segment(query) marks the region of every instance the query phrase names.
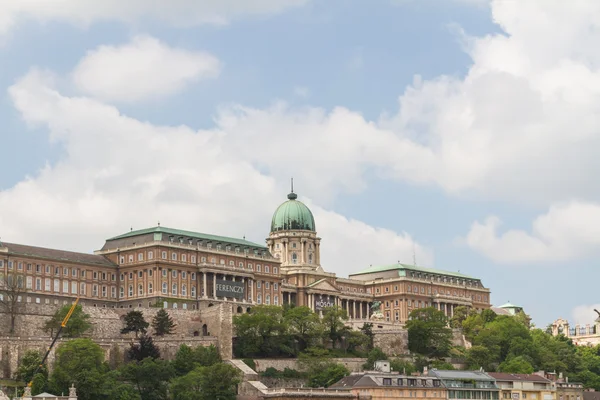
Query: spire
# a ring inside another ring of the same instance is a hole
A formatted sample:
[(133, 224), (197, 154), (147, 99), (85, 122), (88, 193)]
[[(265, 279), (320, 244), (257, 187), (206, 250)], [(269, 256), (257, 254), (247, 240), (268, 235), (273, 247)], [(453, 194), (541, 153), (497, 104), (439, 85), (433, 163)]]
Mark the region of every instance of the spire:
[(293, 184), (293, 176), (291, 179), (291, 191), (288, 195), (287, 197), (289, 200), (293, 200), (297, 199), (297, 195), (298, 194), (294, 193)]

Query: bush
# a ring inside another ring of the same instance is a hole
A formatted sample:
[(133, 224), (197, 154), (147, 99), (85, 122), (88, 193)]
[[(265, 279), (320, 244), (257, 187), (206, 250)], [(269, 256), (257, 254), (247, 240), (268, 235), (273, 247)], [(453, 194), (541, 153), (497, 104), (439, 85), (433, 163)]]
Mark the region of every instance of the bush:
[(286, 378), (297, 379), (301, 379), (306, 377), (306, 374), (305, 374), (294, 369), (286, 368), (285, 368), (282, 374), (282, 377)]
[(241, 360), (249, 367), (255, 371), (256, 371), (256, 364), (254, 360), (252, 359), (246, 358)]
[(268, 367), (265, 371), (260, 374), (264, 377), (278, 378), (281, 377), (281, 372), (276, 369), (273, 367)]

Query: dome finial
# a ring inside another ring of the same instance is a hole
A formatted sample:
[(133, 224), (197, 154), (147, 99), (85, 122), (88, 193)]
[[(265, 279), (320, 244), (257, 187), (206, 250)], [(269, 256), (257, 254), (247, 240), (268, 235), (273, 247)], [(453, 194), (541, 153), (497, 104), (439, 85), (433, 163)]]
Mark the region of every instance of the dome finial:
[(289, 200), (295, 200), (297, 198), (297, 194), (294, 193), (293, 184), (293, 176), (291, 179), (291, 191), (287, 196)]

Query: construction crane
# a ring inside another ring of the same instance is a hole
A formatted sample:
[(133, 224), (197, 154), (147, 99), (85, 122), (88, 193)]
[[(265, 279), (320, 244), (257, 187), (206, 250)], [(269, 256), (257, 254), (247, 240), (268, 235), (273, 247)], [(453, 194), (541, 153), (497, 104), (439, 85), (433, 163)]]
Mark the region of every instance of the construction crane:
[(44, 356), (42, 360), (34, 372), (30, 381), (27, 386), (31, 388), (33, 384), (33, 379), (44, 365), (52, 349), (59, 337), (62, 331), (66, 326), (70, 318), (75, 310), (79, 300), (78, 296), (75, 301), (63, 320), (55, 336), (54, 337), (52, 342)]

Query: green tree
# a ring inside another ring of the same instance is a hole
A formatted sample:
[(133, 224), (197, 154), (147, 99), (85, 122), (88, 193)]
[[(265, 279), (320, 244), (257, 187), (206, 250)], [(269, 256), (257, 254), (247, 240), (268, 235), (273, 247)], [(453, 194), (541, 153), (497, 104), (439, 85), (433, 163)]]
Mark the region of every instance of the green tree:
[(392, 370), (400, 373), (409, 375), (415, 372), (417, 372), (416, 366), (412, 363), (409, 361), (404, 360), (400, 359), (392, 359), (394, 360), (390, 360), (390, 367)]
[(348, 318), (347, 312), (341, 308), (336, 306), (331, 307), (327, 307), (323, 309), (323, 316), (321, 322), (323, 325), (325, 334), (329, 340), (331, 340), (333, 347), (336, 348), (336, 344), (339, 343), (344, 335), (348, 334), (349, 328), (345, 324), (345, 322)]
[(173, 367), (177, 376), (182, 376), (187, 374), (199, 366), (210, 366), (215, 364), (221, 362), (221, 358), (217, 348), (213, 345), (208, 347), (200, 346), (192, 348), (184, 344), (182, 344), (176, 354), (172, 364)]
[(462, 328), (462, 324), (470, 315), (475, 313), (466, 306), (459, 306), (454, 309), (453, 314), (449, 321), (452, 328)]
[(154, 328), (156, 336), (162, 336), (172, 334), (176, 326), (173, 320), (170, 316), (167, 311), (162, 308), (161, 307), (153, 319), (152, 323), (152, 327)]
[[(84, 313), (81, 305), (77, 305), (73, 313), (62, 331), (62, 337), (75, 338), (80, 337), (93, 326), (89, 323), (90, 318), (89, 314)], [(44, 324), (44, 332), (49, 333), (52, 337), (60, 327), (64, 319), (72, 307), (71, 305), (65, 305), (55, 312), (55, 314)]]
[(95, 400), (101, 396), (105, 374), (108, 372), (108, 367), (104, 360), (104, 353), (101, 347), (89, 339), (74, 339), (59, 345), (56, 351), (55, 366), (50, 378), (50, 384), (54, 392), (59, 393), (68, 393), (69, 387), (73, 384), (78, 388), (78, 398), (81, 400)]
[(135, 332), (136, 338), (140, 332), (144, 334), (147, 332), (147, 328), (149, 327), (149, 323), (145, 320), (142, 312), (140, 311), (132, 310), (126, 314), (124, 318), (124, 322), (125, 326), (121, 330), (121, 334), (126, 334), (130, 332)]
[(205, 367), (197, 367), (184, 376), (178, 378), (173, 381), (171, 388), (174, 400), (235, 400), (237, 396), (237, 386), (241, 381), (240, 371), (231, 366), (222, 362)]
[(409, 315), (410, 319), (406, 324), (406, 328), (408, 332), (408, 346), (410, 351), (428, 357), (435, 357), (437, 358), (447, 356), (451, 347), (451, 342), (452, 332), (447, 326), (448, 321), (443, 312), (439, 311), (432, 307), (413, 310)]
[(372, 350), (368, 352), (366, 361), (363, 365), (363, 369), (368, 370), (372, 370), (374, 369), (374, 365), (376, 361), (387, 360), (388, 356), (379, 348), (373, 348)]
[(353, 354), (361, 354), (360, 350), (368, 348), (369, 338), (363, 332), (359, 331), (348, 330), (345, 335), (343, 342), (345, 352)]
[(327, 362), (323, 363), (318, 363), (308, 370), (308, 386), (315, 388), (325, 387), (325, 389), (351, 373), (347, 369), (343, 364), (331, 362)]
[(285, 355), (286, 356), (295, 354), (289, 332), (289, 326), (283, 315), (283, 310), (280, 306), (262, 305), (253, 307), (252, 312), (234, 316), (233, 323), (237, 338), (234, 349), (235, 352), (238, 357), (248, 357), (259, 356), (268, 357)]
[(373, 324), (371, 323), (365, 322), (361, 328), (359, 329), (367, 336), (368, 340), (368, 346), (367, 350), (372, 350), (374, 346), (374, 341)]
[(521, 310), (521, 311), (517, 313), (514, 317), (517, 321), (524, 325), (527, 329), (532, 329), (531, 318), (530, 316), (526, 314)]
[(121, 378), (131, 384), (136, 390), (142, 400), (168, 400), (168, 385), (170, 380), (174, 375), (171, 365), (166, 361), (149, 358), (145, 358), (144, 360), (131, 362), (127, 364), (120, 370)]
[(534, 371), (534, 369), (530, 362), (523, 356), (517, 356), (503, 362), (498, 366), (498, 371), (501, 372), (521, 374), (532, 374)]
[(284, 320), (284, 323), (289, 329), (290, 334), (297, 340), (299, 348), (298, 351), (304, 351), (319, 334), (319, 318), (317, 314), (312, 311), (309, 307), (303, 306), (298, 307), (291, 307), (286, 309), (283, 316)]
[(34, 374), (40, 365), (42, 360), (42, 355), (37, 351), (27, 351), (21, 359), (15, 376), (17, 380), (26, 383), (33, 382), (32, 389), (32, 394), (38, 394), (44, 391), (47, 384), (48, 374), (47, 366), (45, 365), (41, 366), (34, 378)]
[(157, 359), (160, 358), (160, 352), (157, 346), (155, 345), (151, 336), (143, 334), (138, 338), (137, 342), (131, 343), (130, 348), (128, 351), (128, 355), (130, 360), (141, 361), (147, 358)]

